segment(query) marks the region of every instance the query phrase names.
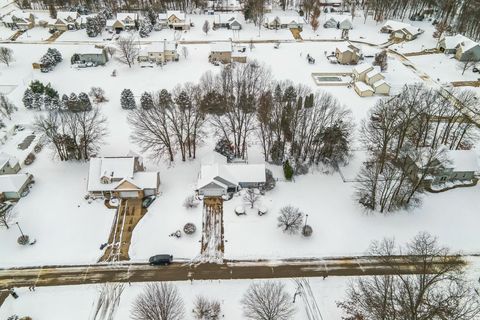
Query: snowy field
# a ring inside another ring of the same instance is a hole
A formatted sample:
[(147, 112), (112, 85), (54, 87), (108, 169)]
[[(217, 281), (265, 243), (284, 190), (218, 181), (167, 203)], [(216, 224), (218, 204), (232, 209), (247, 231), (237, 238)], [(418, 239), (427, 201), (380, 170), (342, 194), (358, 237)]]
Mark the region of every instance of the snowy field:
[[(371, 240), (393, 235), (400, 241), (405, 241), (421, 230), (430, 231), (455, 250), (470, 252), (479, 252), (478, 214), (480, 207), (479, 187), (453, 190), (446, 193), (423, 196), (423, 206), (410, 212), (401, 212), (389, 215), (365, 215), (353, 200), (354, 184), (343, 182), (338, 174), (323, 173), (321, 168), (313, 168), (309, 174), (298, 177), (291, 183), (279, 181), (276, 188), (261, 199), (270, 212), (262, 218), (250, 211), (246, 216), (237, 217), (232, 210), (242, 202), (241, 195), (225, 203), (225, 257), (230, 258), (275, 258), (362, 254)], [(208, 63), (209, 44), (188, 44), (188, 58), (160, 67), (141, 69), (137, 64), (131, 69), (112, 59), (105, 67), (81, 69), (70, 67), (70, 57), (79, 48), (89, 48), (91, 44), (73, 45), (67, 41), (92, 40), (82, 31), (64, 33), (60, 39), (65, 41), (50, 45), (28, 44), (6, 44), (13, 50), (16, 61), (9, 68), (0, 64), (0, 85), (18, 86), (8, 96), (19, 108), (9, 125), (31, 123), (37, 113), (25, 110), (21, 101), (25, 88), (34, 78), (50, 84), (62, 94), (86, 92), (94, 85), (104, 88), (109, 101), (99, 106), (108, 120), (109, 134), (100, 152), (103, 156), (120, 156), (139, 149), (129, 141), (130, 129), (126, 120), (128, 112), (120, 108), (120, 92), (125, 88), (131, 88), (138, 100), (142, 92), (168, 89), (185, 82), (197, 82), (205, 71), (217, 72), (221, 69)], [(15, 241), (19, 234), (16, 228), (0, 229), (0, 267), (27, 265), (93, 263), (101, 256), (100, 244), (107, 241), (114, 212), (99, 202), (89, 204), (84, 200), (88, 163), (64, 163), (53, 158), (51, 150), (45, 148), (31, 167), (23, 168), (23, 172), (33, 173), (36, 181), (31, 193), (16, 206), (17, 218), (25, 232), (38, 241), (34, 246), (19, 248)], [(215, 137), (212, 133), (198, 152), (198, 160), (178, 161), (173, 164), (148, 162), (148, 170), (160, 169), (161, 194), (135, 229), (129, 256), (136, 261), (143, 261), (153, 254), (168, 252), (179, 258), (193, 259), (200, 251), (200, 231), (191, 237), (173, 238), (168, 235), (191, 221), (201, 228), (201, 208), (186, 210), (182, 205), (185, 196), (192, 195), (200, 164), (199, 159), (212, 150)], [(288, 80), (331, 93), (352, 112), (357, 127), (380, 97), (361, 98), (349, 87), (317, 87), (311, 77), (311, 72), (349, 72), (353, 67), (330, 64), (323, 52), (335, 51), (336, 42), (307, 42), (283, 43), (275, 50), (272, 44), (255, 44), (253, 51), (247, 50), (248, 59), (256, 59), (271, 68), (275, 80)], [(276, 226), (277, 211), (286, 204), (296, 205), (308, 215), (308, 223), (315, 229), (311, 239), (283, 234)], [(404, 84), (421, 81), (413, 72), (391, 56), (385, 78), (392, 86), (392, 93), (398, 92)], [(368, 19), (365, 25), (361, 16), (354, 19), (354, 28), (350, 38), (378, 43), (386, 42), (386, 35), (378, 33), (380, 26)], [(57, 47), (65, 59), (50, 73), (45, 74), (32, 69), (31, 62), (36, 62), (46, 51), (48, 47)], [(229, 39), (232, 31), (218, 30), (205, 35), (201, 31), (201, 25), (207, 16), (192, 16), (195, 26), (190, 32), (182, 33), (182, 39), (191, 40)], [(435, 78), (435, 67), (451, 62), (444, 55), (411, 58), (420, 68)], [(273, 31), (261, 29), (261, 39), (294, 39), (288, 30)], [(343, 169), (351, 179), (355, 177), (363, 158), (361, 154), (353, 158), (350, 165)], [(19, 136), (11, 138), (0, 150), (22, 157), (26, 155), (16, 150)], [(247, 41), (257, 36), (257, 29), (247, 24), (238, 37)], [(319, 28), (318, 38), (340, 37), (340, 30)], [(173, 39), (174, 32), (166, 30), (153, 33), (149, 40)], [(262, 160), (254, 143), (249, 151), (251, 163)], [(406, 51), (419, 50), (423, 40), (417, 38)], [(305, 39), (317, 37), (307, 25), (302, 35)], [(452, 65), (447, 73), (454, 79), (462, 73)], [(42, 27), (29, 31), (32, 37), (42, 37)], [(316, 64), (311, 65), (306, 62), (307, 53), (316, 58)], [(282, 178), (281, 168), (273, 167), (272, 171), (277, 178)], [(321, 24), (331, 16), (322, 13)], [(420, 37), (431, 38), (431, 30), (426, 32)], [(112, 70), (117, 70), (117, 77), (111, 77)], [(419, 23), (425, 30), (429, 23)], [(354, 140), (354, 147), (359, 148), (359, 142)], [(433, 39), (425, 42), (429, 46)]]
[[(58, 319), (81, 320), (90, 319), (93, 313), (93, 307), (98, 297), (98, 285), (82, 285), (80, 286), (37, 287), (35, 292), (31, 292), (26, 288), (17, 289), (19, 299), (8, 298), (0, 309), (0, 318), (4, 319), (13, 314), (21, 316), (30, 316), (34, 319), (42, 320), (49, 319)], [(238, 320), (244, 319), (240, 302), (252, 280), (232, 280), (226, 281), (212, 280), (213, 281), (174, 282), (185, 304), (185, 319), (194, 319), (191, 312), (195, 298), (199, 295), (220, 301), (223, 314), (223, 319)], [(324, 280), (320, 278), (313, 278), (309, 280), (318, 305), (324, 319), (340, 319), (341, 311), (336, 308), (335, 302), (343, 299), (346, 286), (349, 280), (348, 278), (339, 278), (329, 277)], [(143, 283), (133, 283), (130, 287), (127, 283), (121, 297), (120, 304), (115, 317), (116, 320), (129, 320), (133, 302), (136, 297), (143, 289)], [(298, 320), (307, 319), (303, 301), (301, 296), (297, 296), (295, 305), (296, 313), (293, 319)], [(285, 285), (286, 291), (292, 298), (297, 288), (294, 280), (281, 280)]]

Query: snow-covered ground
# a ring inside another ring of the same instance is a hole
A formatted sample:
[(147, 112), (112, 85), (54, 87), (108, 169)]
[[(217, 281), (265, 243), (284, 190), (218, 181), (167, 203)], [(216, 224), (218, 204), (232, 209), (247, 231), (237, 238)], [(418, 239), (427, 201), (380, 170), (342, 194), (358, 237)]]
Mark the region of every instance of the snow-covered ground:
[[(8, 298), (0, 309), (0, 318), (4, 319), (13, 314), (21, 316), (29, 316), (35, 319), (60, 319), (81, 320), (90, 319), (94, 310), (93, 306), (98, 298), (98, 285), (81, 285), (81, 286), (37, 287), (34, 293), (25, 288), (17, 289), (19, 299)], [(242, 312), (241, 300), (252, 280), (233, 280), (225, 281), (213, 280), (211, 281), (174, 282), (185, 304), (185, 319), (194, 319), (191, 311), (196, 297), (200, 295), (220, 301), (223, 315), (223, 319), (239, 320), (244, 319)], [(328, 277), (324, 280), (317, 278), (308, 279), (320, 310), (324, 319), (340, 319), (341, 311), (336, 308), (335, 302), (343, 299), (345, 289), (349, 279)], [(120, 300), (120, 305), (115, 316), (115, 320), (126, 320), (130, 318), (133, 303), (137, 295), (143, 291), (144, 283), (132, 283), (132, 285), (126, 284)], [(293, 319), (298, 320), (307, 319), (303, 301), (301, 296), (297, 296), (295, 305), (296, 313)], [(297, 288), (295, 282), (289, 279), (280, 280), (285, 284), (286, 291), (292, 298)]]
[[(476, 229), (480, 204), (479, 187), (453, 190), (446, 193), (425, 196), (423, 206), (410, 212), (401, 212), (390, 215), (365, 215), (353, 200), (354, 184), (343, 182), (338, 174), (324, 174), (320, 168), (314, 168), (308, 175), (298, 177), (294, 183), (279, 181), (276, 189), (266, 195), (262, 200), (270, 212), (262, 217), (250, 212), (245, 216), (237, 217), (232, 210), (242, 202), (240, 196), (225, 203), (225, 256), (229, 258), (270, 258), (357, 254), (364, 251), (371, 240), (393, 235), (403, 242), (420, 230), (427, 230), (438, 236), (455, 250), (478, 252), (479, 235)], [(71, 67), (70, 58), (77, 49), (92, 47), (92, 44), (62, 43), (54, 44), (4, 44), (13, 50), (16, 61), (9, 67), (0, 64), (0, 85), (12, 86), (14, 90), (7, 95), (19, 108), (10, 124), (29, 124), (38, 113), (25, 110), (21, 101), (26, 86), (35, 79), (51, 84), (60, 94), (87, 91), (94, 85), (104, 88), (109, 101), (99, 106), (108, 119), (109, 134), (100, 151), (101, 156), (125, 155), (131, 150), (138, 152), (138, 147), (129, 141), (130, 129), (126, 120), (128, 112), (120, 108), (120, 92), (125, 88), (131, 88), (138, 99), (143, 91), (156, 91), (164, 88), (168, 89), (185, 82), (197, 82), (205, 71), (217, 72), (221, 69), (208, 63), (209, 44), (188, 44), (188, 57), (162, 67), (145, 68), (135, 65), (131, 68), (112, 59), (105, 67), (78, 69)], [(38, 241), (34, 246), (20, 249), (16, 243), (18, 229), (0, 230), (0, 266), (18, 266), (22, 265), (92, 263), (101, 255), (100, 244), (107, 241), (114, 211), (107, 209), (100, 201), (89, 204), (84, 200), (88, 163), (65, 163), (53, 158), (51, 150), (45, 148), (32, 166), (22, 169), (34, 174), (36, 182), (31, 193), (15, 207), (22, 229)], [(159, 169), (161, 178), (161, 193), (134, 231), (130, 253), (133, 260), (143, 261), (153, 254), (168, 252), (179, 258), (193, 259), (200, 253), (200, 230), (194, 235), (178, 239), (168, 236), (190, 221), (201, 227), (201, 207), (189, 211), (182, 206), (185, 196), (192, 195), (199, 168), (199, 159), (211, 150), (215, 137), (211, 133), (198, 153), (197, 159), (172, 164), (148, 161), (148, 170)], [(271, 68), (273, 77), (278, 80), (289, 80), (309, 86), (314, 90), (327, 90), (351, 111), (357, 126), (380, 97), (361, 98), (349, 87), (317, 87), (310, 76), (312, 72), (349, 72), (353, 67), (330, 64), (324, 54), (335, 50), (336, 42), (306, 42), (283, 43), (275, 50), (272, 44), (255, 44), (254, 50), (247, 49), (248, 59), (256, 59)], [(284, 234), (275, 226), (279, 208), (291, 203), (310, 215), (307, 222), (313, 226), (314, 234), (310, 239)], [(413, 72), (391, 56), (386, 76), (394, 94), (405, 84), (421, 81)], [(356, 17), (350, 38), (380, 43), (386, 42), (386, 35), (378, 33), (380, 25), (368, 19), (365, 24), (362, 17)], [(45, 74), (32, 69), (32, 62), (36, 62), (46, 51), (48, 47), (57, 47), (65, 59), (50, 73)], [(219, 29), (206, 35), (201, 32), (201, 25), (207, 16), (190, 15), (196, 27), (181, 36), (186, 40), (229, 39), (231, 31)], [(411, 59), (434, 78), (433, 66), (450, 61), (442, 55), (431, 55)], [(261, 29), (261, 39), (294, 39), (288, 30), (276, 31)], [(351, 164), (343, 170), (349, 178), (354, 178), (363, 158), (361, 154), (354, 154)], [(25, 154), (15, 148), (23, 133), (7, 141), (0, 149), (21, 157)], [(83, 31), (65, 32), (58, 40), (90, 40)], [(256, 39), (258, 31), (251, 23), (240, 32), (240, 39)], [(173, 39), (174, 31), (165, 30), (152, 33), (151, 40)], [(340, 37), (340, 30), (319, 28), (318, 38)], [(413, 43), (430, 45), (431, 30), (427, 31)], [(249, 155), (251, 161), (261, 161), (257, 146), (252, 145)], [(304, 38), (316, 37), (307, 24), (303, 33)], [(316, 64), (310, 66), (305, 59), (308, 53), (316, 59)], [(448, 69), (454, 80), (461, 72), (453, 67)], [(273, 167), (275, 176), (282, 179), (281, 168)], [(321, 26), (330, 15), (321, 13)], [(40, 34), (43, 28), (36, 28), (28, 32)], [(421, 27), (428, 29), (428, 23), (423, 22)], [(113, 70), (117, 70), (117, 77), (111, 76)], [(360, 148), (358, 141), (354, 141), (355, 148)], [(412, 47), (406, 51), (421, 49)]]

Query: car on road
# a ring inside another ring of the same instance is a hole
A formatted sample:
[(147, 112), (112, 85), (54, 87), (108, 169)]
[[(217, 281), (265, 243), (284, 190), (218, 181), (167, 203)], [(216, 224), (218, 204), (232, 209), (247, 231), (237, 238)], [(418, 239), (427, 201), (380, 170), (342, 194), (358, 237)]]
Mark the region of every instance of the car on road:
[(152, 265), (168, 265), (172, 263), (173, 257), (172, 255), (164, 254), (158, 254), (160, 255), (156, 255), (149, 258), (149, 264)]

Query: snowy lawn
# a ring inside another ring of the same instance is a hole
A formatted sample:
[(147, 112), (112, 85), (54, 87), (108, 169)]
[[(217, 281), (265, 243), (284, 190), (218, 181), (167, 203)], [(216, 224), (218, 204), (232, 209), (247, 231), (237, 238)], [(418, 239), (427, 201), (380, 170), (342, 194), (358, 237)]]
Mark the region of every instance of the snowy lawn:
[[(235, 216), (232, 209), (241, 202), (241, 196), (225, 203), (225, 224), (226, 256), (230, 258), (275, 258), (293, 256), (311, 256), (362, 253), (372, 239), (390, 236), (408, 239), (419, 230), (427, 230), (439, 235), (455, 249), (478, 250), (470, 239), (479, 239), (473, 227), (478, 207), (478, 188), (455, 190), (442, 194), (426, 196), (424, 207), (411, 213), (401, 213), (389, 216), (365, 216), (352, 200), (353, 184), (343, 184), (338, 174), (328, 175), (316, 172), (298, 178), (295, 183), (279, 182), (277, 188), (263, 199), (270, 212), (263, 217), (252, 214), (242, 217)], [(26, 44), (11, 44), (16, 61), (11, 67), (0, 66), (3, 84), (18, 86), (8, 96), (19, 108), (10, 124), (29, 124), (38, 113), (24, 109), (21, 100), (26, 86), (34, 79), (49, 83), (62, 94), (86, 92), (93, 86), (103, 87), (110, 102), (102, 104), (100, 108), (108, 120), (109, 133), (99, 155), (110, 156), (126, 155), (130, 150), (139, 151), (129, 140), (130, 128), (126, 120), (128, 112), (120, 108), (120, 91), (129, 87), (138, 99), (143, 91), (155, 91), (164, 88), (171, 89), (178, 84), (188, 81), (197, 82), (205, 71), (217, 72), (221, 69), (208, 63), (209, 45), (188, 45), (189, 57), (163, 67), (145, 68), (135, 65), (131, 68), (112, 59), (105, 67), (78, 69), (71, 67), (69, 59), (79, 46), (67, 44), (38, 45)], [(31, 167), (24, 169), (34, 174), (36, 181), (31, 193), (18, 204), (18, 220), (27, 233), (38, 240), (35, 246), (20, 249), (16, 243), (17, 230), (0, 230), (1, 251), (7, 253), (0, 262), (0, 266), (64, 263), (94, 263), (100, 255), (99, 245), (107, 241), (114, 211), (105, 208), (101, 202), (89, 204), (83, 199), (86, 192), (87, 163), (62, 163), (52, 157), (51, 149), (44, 149)], [(187, 211), (182, 205), (185, 197), (192, 194), (199, 167), (199, 159), (170, 166), (164, 162), (147, 164), (148, 170), (160, 169), (161, 193), (134, 231), (130, 254), (133, 260), (143, 261), (153, 254), (169, 252), (178, 258), (194, 259), (200, 252), (201, 207)], [(248, 59), (256, 59), (271, 67), (273, 79), (288, 80), (308, 86), (315, 90), (326, 90), (339, 99), (352, 113), (357, 126), (380, 97), (361, 98), (349, 87), (316, 87), (311, 76), (311, 72), (348, 72), (353, 67), (330, 64), (323, 53), (335, 50), (336, 42), (283, 43), (278, 50), (271, 44), (257, 44), (252, 52), (247, 48)], [(309, 217), (309, 222), (315, 229), (311, 239), (285, 235), (276, 228), (276, 216), (279, 208), (287, 204), (298, 205)], [(389, 58), (389, 67), (385, 75), (394, 92), (404, 84), (418, 82), (419, 78), (397, 60)], [(59, 49), (65, 59), (50, 73), (42, 73), (30, 67), (50, 46)], [(188, 222), (196, 223), (198, 232), (194, 235), (177, 239), (167, 236)], [(197, 159), (213, 148), (215, 137), (212, 133), (198, 153)], [(10, 139), (0, 150), (12, 151), (19, 142)], [(251, 160), (262, 161), (254, 147), (249, 154)], [(305, 57), (309, 53), (316, 58), (316, 65), (308, 64)], [(460, 212), (454, 207), (459, 203), (466, 203), (462, 207), (462, 218), (457, 218)], [(274, 168), (275, 177), (282, 178), (281, 168)], [(463, 231), (459, 234), (450, 232), (452, 227)], [(117, 70), (117, 77), (111, 77), (112, 70)], [(359, 148), (357, 140), (353, 145)]]
[[(13, 314), (24, 316), (28, 315), (34, 319), (58, 319), (83, 320), (88, 319), (93, 315), (95, 302), (98, 298), (98, 285), (83, 285), (77, 286), (37, 287), (34, 293), (25, 288), (17, 289), (19, 299), (8, 298), (0, 309), (0, 318), (4, 319)], [(221, 304), (224, 319), (239, 320), (244, 319), (240, 302), (252, 280), (233, 280), (225, 281), (214, 280), (210, 281), (174, 282), (185, 304), (185, 320), (194, 319), (191, 312), (196, 297), (202, 295), (210, 299), (217, 299)], [(317, 303), (324, 319), (340, 319), (341, 311), (336, 308), (335, 302), (344, 298), (344, 291), (350, 278), (338, 278), (328, 277), (327, 279), (315, 278), (309, 279), (311, 288), (314, 293)], [(139, 283), (133, 283), (130, 287), (127, 283), (120, 300), (120, 305), (115, 316), (116, 320), (126, 320), (130, 318), (133, 303), (138, 294), (142, 292), (145, 284)], [(304, 303), (301, 296), (297, 296), (295, 305), (296, 309), (295, 320), (302, 320), (308, 318), (304, 308)], [(292, 280), (282, 278), (287, 293), (292, 297), (296, 290), (296, 283)]]
[(472, 72), (472, 67), (466, 70), (462, 76), (462, 74), (464, 63), (455, 59), (453, 55), (447, 55), (442, 53), (436, 54), (419, 56), (409, 57), (410, 60), (421, 70), (425, 72), (433, 78), (433, 79), (445, 84), (453, 81), (476, 80), (480, 78), (480, 74)]

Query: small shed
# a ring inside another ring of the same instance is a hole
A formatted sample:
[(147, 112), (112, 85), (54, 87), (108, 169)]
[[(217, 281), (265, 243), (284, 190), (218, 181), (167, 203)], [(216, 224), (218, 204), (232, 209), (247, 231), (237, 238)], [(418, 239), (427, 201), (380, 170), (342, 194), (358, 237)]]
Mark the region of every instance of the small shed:
[(87, 48), (87, 49), (79, 51), (72, 56), (72, 63), (84, 63), (91, 62), (97, 65), (105, 65), (108, 61), (108, 56), (106, 50), (101, 48)]
[(209, 62), (220, 62), (226, 64), (226, 63), (230, 63), (232, 60), (232, 44), (229, 42), (218, 42), (216, 43), (212, 43), (209, 58)]
[(358, 81), (354, 83), (354, 89), (357, 94), (362, 97), (366, 97), (373, 96), (374, 92), (374, 89), (370, 86), (363, 82), (359, 81)]

